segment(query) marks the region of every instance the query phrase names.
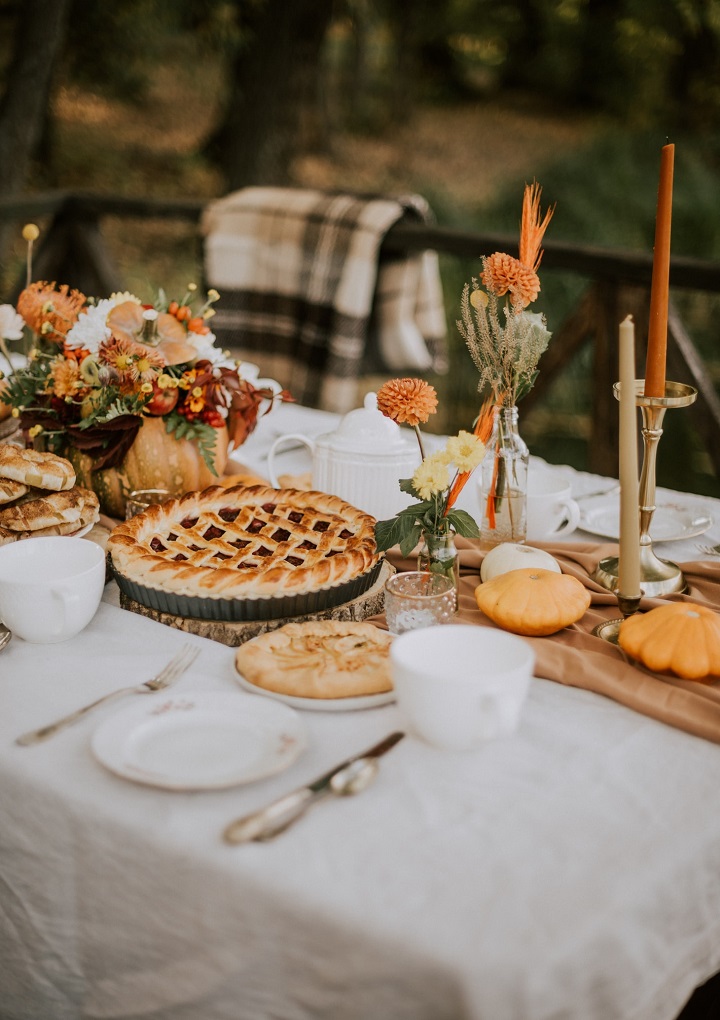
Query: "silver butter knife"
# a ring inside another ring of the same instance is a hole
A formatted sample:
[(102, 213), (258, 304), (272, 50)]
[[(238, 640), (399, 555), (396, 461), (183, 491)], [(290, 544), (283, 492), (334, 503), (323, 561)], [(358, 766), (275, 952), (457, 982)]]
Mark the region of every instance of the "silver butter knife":
[(390, 734), (377, 744), (362, 753), (341, 762), (309, 784), (287, 794), (263, 808), (233, 821), (224, 830), (223, 837), (226, 842), (235, 845), (253, 841), (268, 841), (284, 831), (304, 814), (310, 806), (333, 794), (344, 795), (359, 793), (375, 778), (379, 767), (377, 759), (397, 744), (405, 736), (403, 732), (397, 731)]

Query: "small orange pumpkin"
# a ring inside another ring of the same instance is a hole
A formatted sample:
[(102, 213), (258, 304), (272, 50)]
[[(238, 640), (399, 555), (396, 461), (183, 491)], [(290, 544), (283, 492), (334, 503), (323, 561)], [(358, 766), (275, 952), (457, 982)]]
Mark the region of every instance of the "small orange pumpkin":
[(655, 672), (671, 672), (683, 679), (692, 680), (711, 679), (720, 676), (720, 616), (709, 607), (686, 603), (669, 603), (642, 614), (638, 613), (625, 619), (620, 626), (618, 640), (621, 647), (627, 654)]
[(541, 568), (528, 567), (508, 571), (481, 584), (474, 590), (478, 608), (496, 624), (506, 630), (525, 636), (545, 636), (556, 632), (580, 619), (588, 609), (591, 599), (590, 593), (576, 577)]

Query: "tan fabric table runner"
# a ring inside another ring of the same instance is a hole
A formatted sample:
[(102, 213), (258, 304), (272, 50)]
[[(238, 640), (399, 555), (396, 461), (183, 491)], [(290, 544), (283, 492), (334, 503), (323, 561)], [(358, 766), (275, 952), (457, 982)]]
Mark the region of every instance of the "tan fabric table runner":
[[(604, 695), (636, 711), (697, 736), (720, 743), (720, 681), (710, 684), (655, 676), (627, 663), (617, 647), (591, 633), (598, 623), (620, 617), (616, 597), (591, 580), (590, 576), (601, 559), (618, 553), (615, 543), (533, 543), (554, 555), (565, 573), (573, 574), (591, 591), (591, 607), (579, 622), (550, 637), (528, 638), (536, 653), (535, 676)], [(720, 611), (720, 570), (705, 562), (679, 563), (689, 585), (689, 594), (643, 599), (640, 606), (642, 612), (671, 601), (700, 602)], [(457, 538), (461, 567), (458, 623), (495, 626), (477, 607), (474, 596), (484, 552), (470, 541)], [(399, 569), (415, 569), (415, 561), (401, 558), (397, 550), (391, 550), (387, 557)], [(376, 622), (384, 623), (384, 618), (376, 618)]]

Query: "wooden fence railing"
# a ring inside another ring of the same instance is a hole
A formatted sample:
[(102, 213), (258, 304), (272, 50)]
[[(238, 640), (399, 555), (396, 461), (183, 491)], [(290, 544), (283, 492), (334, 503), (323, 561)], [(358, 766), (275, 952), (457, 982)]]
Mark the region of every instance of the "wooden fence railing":
[[(586, 279), (588, 285), (577, 305), (554, 333), (535, 386), (523, 402), (524, 414), (539, 402), (572, 356), (588, 341), (593, 345), (593, 400), (587, 468), (602, 474), (617, 475), (617, 409), (611, 389), (616, 376), (618, 323), (629, 313), (634, 315), (638, 337), (646, 336), (652, 264), (652, 255), (550, 241), (544, 243), (543, 270), (562, 270)], [(205, 202), (190, 200), (159, 200), (69, 192), (54, 192), (17, 199), (0, 199), (0, 237), (5, 226), (43, 218), (51, 219), (34, 259), (34, 277), (60, 280), (87, 293), (102, 295), (123, 288), (123, 282), (112, 261), (100, 227), (105, 216), (182, 221), (198, 224)], [(720, 476), (720, 400), (698, 352), (675, 307), (671, 306), (669, 319), (668, 376), (697, 387), (698, 399), (688, 412), (712, 463), (716, 474)], [(454, 230), (436, 226), (402, 223), (390, 229), (382, 247), (387, 252), (432, 249), (454, 257), (474, 259), (501, 249), (512, 252), (516, 242), (506, 236)], [(670, 283), (672, 289), (720, 294), (720, 264), (685, 258), (671, 260)], [(19, 280), (3, 300), (13, 301), (24, 283)]]

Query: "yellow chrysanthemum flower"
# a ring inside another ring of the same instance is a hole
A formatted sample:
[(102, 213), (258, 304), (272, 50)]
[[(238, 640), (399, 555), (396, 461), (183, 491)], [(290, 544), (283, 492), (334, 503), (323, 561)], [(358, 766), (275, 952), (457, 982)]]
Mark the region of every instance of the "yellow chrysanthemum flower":
[(473, 434), (462, 429), (457, 435), (449, 438), (446, 444), (445, 450), (449, 458), (456, 466), (459, 472), (472, 471), (481, 463), (485, 454), (485, 445)]
[(412, 479), (413, 485), (422, 500), (429, 500), (433, 496), (443, 492), (449, 487), (449, 474), (448, 461), (444, 451), (440, 451), (425, 458), (415, 472)]

